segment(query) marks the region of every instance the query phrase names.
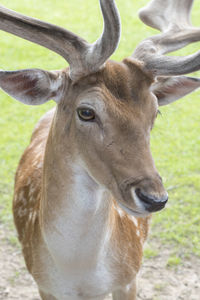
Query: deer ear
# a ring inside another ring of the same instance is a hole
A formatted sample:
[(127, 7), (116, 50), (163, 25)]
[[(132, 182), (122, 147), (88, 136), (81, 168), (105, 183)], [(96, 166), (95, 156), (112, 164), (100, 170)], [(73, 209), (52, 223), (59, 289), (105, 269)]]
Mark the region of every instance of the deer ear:
[(59, 103), (62, 94), (64, 83), (64, 79), (65, 77), (64, 72), (54, 71), (50, 72), (38, 69), (27, 69), (29, 70), (9, 71), (0, 71), (0, 87), (7, 93), (11, 96), (23, 103), (29, 105), (39, 105), (44, 103), (52, 99)]
[(163, 77), (158, 78), (156, 82), (152, 85), (151, 90), (156, 96), (158, 100), (158, 104), (161, 106), (169, 104), (179, 99), (192, 92), (196, 89), (200, 87), (200, 79), (196, 78), (189, 77), (183, 76), (178, 76), (176, 77)]

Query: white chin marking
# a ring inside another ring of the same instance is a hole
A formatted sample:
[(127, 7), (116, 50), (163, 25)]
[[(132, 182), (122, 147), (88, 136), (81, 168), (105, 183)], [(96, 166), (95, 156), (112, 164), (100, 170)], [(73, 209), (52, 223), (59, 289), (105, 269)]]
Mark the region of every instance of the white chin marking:
[(132, 188), (131, 191), (131, 193), (133, 200), (134, 201), (136, 206), (139, 211), (142, 210), (140, 211), (145, 211), (144, 205), (143, 205), (141, 201), (138, 197), (135, 192), (135, 188)]
[(135, 211), (130, 209), (124, 205), (118, 202), (118, 204), (120, 207), (121, 208), (128, 214), (136, 217), (144, 217), (148, 215), (149, 213), (144, 210), (142, 212), (138, 211)]
[(127, 213), (130, 215), (138, 217), (145, 217), (149, 215), (149, 212), (145, 210), (145, 208), (141, 201), (138, 197), (135, 192), (135, 188), (133, 188), (131, 189), (131, 193), (133, 200), (134, 204), (135, 203), (136, 208), (137, 209), (133, 210), (124, 205), (120, 203), (118, 203), (121, 208)]

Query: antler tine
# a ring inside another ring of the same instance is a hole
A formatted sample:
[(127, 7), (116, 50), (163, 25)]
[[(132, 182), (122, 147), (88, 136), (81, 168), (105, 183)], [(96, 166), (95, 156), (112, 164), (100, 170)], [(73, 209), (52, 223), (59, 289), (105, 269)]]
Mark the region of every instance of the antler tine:
[(186, 57), (166, 57), (164, 54), (180, 49), (191, 43), (200, 41), (200, 29), (192, 26), (190, 20), (190, 14), (193, 2), (193, 0), (168, 0), (164, 1), (160, 0), (152, 0), (146, 7), (140, 10), (139, 15), (142, 21), (146, 24), (163, 32), (158, 35), (150, 37), (145, 40), (138, 46), (133, 54), (134, 57), (144, 62), (144, 68), (155, 76), (159, 75), (162, 76), (172, 76), (186, 74), (200, 69), (200, 52)]
[(161, 31), (166, 31), (171, 28), (168, 27), (170, 26), (181, 26), (185, 25), (186, 26), (191, 25), (190, 18), (190, 14), (194, 0), (180, 0), (176, 1), (166, 0), (163, 3), (163, 0), (153, 0), (148, 3), (146, 7), (140, 9), (139, 14), (140, 19), (147, 25), (151, 27), (153, 27), (160, 30)]
[(90, 44), (80, 37), (69, 31), (57, 26), (32, 18), (23, 15), (8, 9), (4, 7), (0, 6), (0, 29), (25, 39), (45, 47), (61, 55), (70, 64), (70, 76), (72, 80), (76, 80), (85, 75), (99, 70), (106, 60), (110, 57), (117, 47), (120, 37), (120, 19), (114, 0), (100, 0), (104, 22), (104, 30), (102, 36), (94, 44)]
[(87, 57), (86, 61), (90, 70), (94, 71), (100, 68), (109, 57), (113, 54), (117, 47), (120, 39), (121, 31), (121, 25), (119, 13), (114, 0), (100, 0), (100, 4), (104, 20), (104, 28), (103, 32), (101, 36), (94, 44), (90, 45), (89, 50), (86, 56)]

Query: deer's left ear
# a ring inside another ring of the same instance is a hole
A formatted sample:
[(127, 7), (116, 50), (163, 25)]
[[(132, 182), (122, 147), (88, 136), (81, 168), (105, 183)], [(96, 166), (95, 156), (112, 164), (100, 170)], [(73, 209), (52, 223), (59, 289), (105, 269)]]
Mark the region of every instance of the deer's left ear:
[(9, 71), (0, 71), (0, 87), (7, 93), (14, 98), (25, 104), (30, 105), (39, 105), (44, 103), (52, 99), (59, 103), (62, 96), (62, 93), (66, 76), (65, 76), (64, 72), (58, 71), (54, 71), (50, 72), (38, 69), (27, 69), (29, 70)]
[(163, 77), (158, 78), (156, 82), (152, 85), (151, 90), (156, 96), (158, 100), (158, 104), (161, 106), (169, 104), (181, 98), (190, 93), (196, 89), (200, 87), (200, 79), (196, 78), (189, 77), (183, 76), (178, 76), (176, 77)]

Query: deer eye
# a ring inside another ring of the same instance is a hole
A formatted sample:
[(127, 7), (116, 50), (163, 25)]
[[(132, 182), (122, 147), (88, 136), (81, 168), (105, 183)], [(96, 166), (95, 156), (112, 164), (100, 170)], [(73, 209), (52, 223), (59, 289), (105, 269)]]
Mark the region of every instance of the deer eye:
[(78, 108), (77, 111), (79, 118), (83, 121), (93, 121), (95, 118), (95, 113), (92, 109), (86, 108)]

